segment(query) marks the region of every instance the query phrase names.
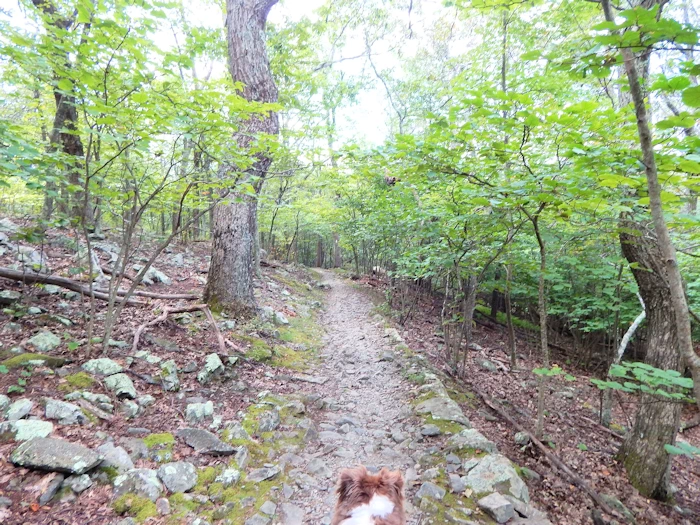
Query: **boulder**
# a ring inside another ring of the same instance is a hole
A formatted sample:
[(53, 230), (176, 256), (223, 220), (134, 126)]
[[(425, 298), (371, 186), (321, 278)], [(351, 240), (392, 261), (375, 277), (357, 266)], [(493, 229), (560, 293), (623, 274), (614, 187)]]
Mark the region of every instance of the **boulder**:
[(529, 495), (527, 487), (518, 474), (508, 458), (499, 454), (491, 454), (481, 459), (477, 465), (468, 472), (464, 479), (468, 487), (472, 489), (475, 493), (480, 493), (499, 492), (506, 495), (510, 495), (524, 502), (529, 502)]
[(214, 434), (205, 430), (193, 428), (187, 428), (177, 431), (177, 437), (183, 440), (188, 445), (197, 451), (203, 454), (216, 455), (233, 455), (237, 450), (233, 447), (223, 442)]
[(5, 416), (8, 421), (17, 421), (27, 416), (30, 412), (34, 406), (34, 404), (31, 400), (24, 398), (20, 398), (8, 407)]
[(50, 438), (36, 438), (22, 444), (11, 453), (10, 460), (14, 465), (27, 468), (80, 475), (94, 468), (102, 461), (102, 457), (87, 447), (60, 439)]
[(455, 450), (471, 449), (494, 453), (498, 452), (496, 444), (489, 440), (476, 429), (464, 429), (450, 438), (447, 442), (448, 449)]
[(61, 344), (61, 339), (51, 332), (49, 331), (42, 331), (28, 340), (28, 343), (34, 347), (38, 352), (45, 352), (53, 350)]
[(224, 364), (216, 353), (212, 353), (206, 357), (204, 366), (197, 375), (197, 379), (201, 384), (205, 384), (209, 382), (214, 378), (221, 375), (225, 371)]
[(160, 479), (168, 490), (172, 493), (186, 492), (190, 490), (196, 485), (198, 476), (196, 467), (188, 462), (181, 461), (177, 462), (167, 463), (163, 465), (158, 469), (157, 474)]
[(18, 420), (12, 424), (14, 431), (14, 439), (17, 441), (29, 441), (36, 438), (47, 438), (53, 431), (54, 427), (52, 423), (40, 420)]
[(20, 300), (21, 298), (21, 293), (13, 290), (2, 290), (0, 293), (0, 305), (10, 305)]
[(498, 371), (498, 367), (492, 362), (487, 359), (481, 358), (479, 358), (475, 360), (476, 364), (484, 370), (491, 372), (496, 372)]
[(123, 399), (125, 398), (130, 399), (134, 399), (137, 397), (137, 393), (131, 379), (124, 373), (117, 373), (117, 374), (106, 377), (104, 381), (107, 388), (111, 390), (118, 398)]
[(159, 480), (155, 470), (147, 469), (133, 469), (115, 478), (114, 483), (114, 498), (116, 499), (125, 494), (134, 494), (141, 497), (147, 498), (153, 502), (159, 498), (163, 491), (163, 487)]
[(500, 494), (494, 493), (483, 498), (479, 499), (477, 503), (479, 508), (492, 518), (498, 523), (505, 523), (516, 515), (512, 504)]
[(125, 449), (121, 447), (117, 447), (111, 442), (105, 442), (97, 448), (97, 452), (104, 458), (102, 462), (101, 466), (108, 467), (116, 469), (118, 473), (122, 474), (130, 470), (134, 469), (134, 464), (131, 458)]
[(463, 425), (469, 428), (471, 424), (462, 411), (457, 403), (448, 397), (438, 396), (422, 402), (416, 407), (417, 414), (430, 414), (435, 419), (455, 422)]
[(84, 363), (81, 368), (86, 371), (94, 375), (109, 376), (120, 373), (124, 370), (121, 365), (109, 358), (99, 358), (90, 360)]
[(289, 321), (283, 313), (275, 310), (274, 315), (274, 323), (277, 325), (289, 325)]
[(87, 422), (87, 418), (80, 407), (70, 403), (49, 398), (45, 398), (45, 417), (48, 419), (58, 420), (58, 424), (67, 425), (84, 424)]

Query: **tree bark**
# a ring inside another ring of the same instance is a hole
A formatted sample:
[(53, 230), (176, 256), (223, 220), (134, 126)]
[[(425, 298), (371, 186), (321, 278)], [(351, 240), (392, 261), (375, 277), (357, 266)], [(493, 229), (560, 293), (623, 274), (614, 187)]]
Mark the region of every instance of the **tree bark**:
[[(257, 218), (257, 195), (239, 195), (236, 201), (218, 205), (215, 210), (213, 220), (212, 260), (204, 295), (205, 300), (216, 310), (225, 310), (240, 316), (248, 316), (254, 314), (255, 302), (253, 291), (253, 280), (256, 268), (258, 227)], [(264, 31), (269, 11), (278, 0), (226, 0), (227, 16), (226, 21), (228, 52), (228, 64), (233, 80), (243, 84), (242, 96), (251, 102), (273, 103), (277, 101), (278, 94), (270, 69), (265, 47)], [(276, 136), (280, 130), (276, 112), (269, 112), (266, 116), (250, 118), (241, 122), (241, 130), (234, 136), (240, 148), (248, 149), (257, 135), (266, 134)], [(259, 191), (272, 160), (267, 153), (258, 153), (255, 164), (246, 172), (250, 183)]]
[[(622, 222), (623, 229), (620, 238), (623, 252), (627, 260), (635, 264), (632, 270), (646, 308), (647, 320), (646, 363), (657, 368), (668, 370), (681, 370), (681, 360), (670, 291), (666, 282), (663, 258), (653, 231), (639, 228), (639, 223), (627, 219)], [(669, 490), (670, 458), (663, 445), (674, 444), (680, 418), (680, 404), (658, 396), (642, 395), (632, 430), (620, 449), (619, 456), (627, 471), (630, 481), (644, 496), (664, 500), (671, 496)]]

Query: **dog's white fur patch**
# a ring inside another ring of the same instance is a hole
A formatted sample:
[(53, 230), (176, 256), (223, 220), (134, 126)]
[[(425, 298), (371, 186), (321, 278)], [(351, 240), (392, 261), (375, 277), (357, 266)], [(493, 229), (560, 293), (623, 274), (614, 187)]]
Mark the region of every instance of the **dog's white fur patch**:
[(342, 521), (340, 525), (374, 525), (374, 518), (384, 518), (393, 512), (394, 504), (388, 497), (375, 494), (371, 499), (369, 504), (364, 504), (352, 510), (351, 517)]

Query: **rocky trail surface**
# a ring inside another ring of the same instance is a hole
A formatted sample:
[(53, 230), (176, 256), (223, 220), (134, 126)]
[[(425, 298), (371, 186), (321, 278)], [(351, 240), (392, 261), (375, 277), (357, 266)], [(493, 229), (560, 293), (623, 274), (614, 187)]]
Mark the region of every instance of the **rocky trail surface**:
[[(395, 329), (385, 327), (381, 316), (372, 314), (373, 304), (369, 297), (327, 271), (324, 276), (331, 287), (322, 319), (326, 332), (321, 361), (314, 373), (324, 382), (315, 389), (317, 395), (329, 401), (323, 410), (312, 415), (318, 427), (318, 446), (308, 446), (300, 454), (300, 461), (305, 467), (291, 471), (290, 475), (301, 488), (291, 497), (291, 503), (298, 506), (303, 520), (287, 520), (282, 523), (329, 523), (335, 499), (334, 484), (338, 474), (344, 468), (362, 464), (372, 471), (384, 467), (403, 472), (406, 482), (408, 523), (455, 523), (472, 524), (500, 522), (543, 524), (549, 523), (544, 515), (530, 506), (527, 488), (508, 459), (497, 454), (497, 446), (475, 430), (439, 379), (426, 371), (427, 365), (419, 357), (412, 360), (404, 355), (408, 349)], [(417, 372), (428, 379), (427, 384), (421, 387), (407, 379)]]

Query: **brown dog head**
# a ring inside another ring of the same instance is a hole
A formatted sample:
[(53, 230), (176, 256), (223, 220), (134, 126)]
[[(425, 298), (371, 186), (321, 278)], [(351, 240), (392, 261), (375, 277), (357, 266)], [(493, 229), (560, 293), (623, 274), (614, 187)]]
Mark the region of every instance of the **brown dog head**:
[(370, 474), (363, 465), (352, 469), (346, 469), (341, 472), (337, 489), (338, 501), (333, 522), (334, 525), (351, 514), (353, 509), (361, 505), (368, 504), (375, 494), (387, 497), (394, 505), (394, 511), (390, 517), (379, 523), (394, 524), (400, 524), (405, 523), (405, 519), (403, 507), (404, 493), (403, 495), (404, 481), (400, 471), (393, 471), (383, 468), (376, 474)]

